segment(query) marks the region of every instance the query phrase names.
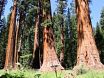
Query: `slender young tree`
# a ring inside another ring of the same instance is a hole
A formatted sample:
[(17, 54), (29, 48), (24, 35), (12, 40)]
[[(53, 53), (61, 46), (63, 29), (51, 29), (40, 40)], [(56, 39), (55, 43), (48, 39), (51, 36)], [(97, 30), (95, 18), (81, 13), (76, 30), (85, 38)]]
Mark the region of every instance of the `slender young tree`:
[[(18, 56), (20, 64), (22, 64), (22, 66), (27, 67), (28, 67), (32, 66), (33, 67), (33, 69), (36, 64), (37, 62), (34, 63), (35, 65), (33, 65), (32, 60), (32, 53), (33, 55), (32, 51), (33, 53), (34, 38), (34, 16), (38, 14), (36, 12), (38, 1), (38, 0), (33, 1), (35, 0), (27, 0), (29, 1), (23, 0), (18, 0), (18, 5), (17, 10), (18, 16), (17, 16), (19, 20), (19, 29), (18, 38), (18, 42), (17, 46)], [(37, 58), (37, 55), (36, 56)]]
[(17, 4), (17, 0), (14, 0), (13, 8), (12, 11), (10, 24), (9, 28), (8, 41), (6, 51), (6, 56), (4, 69), (8, 69), (14, 66), (13, 64), (15, 63), (13, 63), (14, 59), (13, 57), (14, 55), (15, 46), (14, 48), (15, 43), (15, 28), (16, 16), (16, 12), (17, 6), (16, 8)]
[[(35, 29), (34, 34), (34, 44), (33, 53), (33, 57), (32, 62), (34, 63), (34, 61), (36, 61), (35, 64), (38, 64), (39, 64), (39, 46), (38, 37), (38, 33), (39, 27), (38, 29), (39, 20), (37, 15), (36, 18), (34, 19), (36, 19), (35, 23), (35, 27), (34, 31)], [(40, 66), (41, 65), (37, 65), (35, 66)], [(37, 56), (37, 54), (38, 54), (38, 55)], [(37, 57), (37, 58), (36, 59), (36, 57)], [(40, 67), (38, 67), (38, 68), (39, 68)], [(37, 62), (38, 62), (38, 63), (37, 63)], [(33, 64), (33, 65), (34, 65), (34, 64)]]
[(69, 42), (70, 40), (70, 33), (71, 19), (70, 18), (71, 16), (69, 8), (68, 9), (66, 18), (65, 31), (65, 51), (64, 58), (65, 68), (67, 68), (71, 67), (71, 62), (72, 64), (71, 59), (71, 52), (68, 51), (70, 51), (70, 47), (71, 47), (69, 43), (71, 42)]
[[(17, 11), (18, 14), (17, 19), (16, 33), (16, 37), (15, 41), (16, 39), (15, 44), (15, 52), (16, 56), (15, 54), (16, 57), (15, 62), (18, 63), (20, 62), (22, 65), (22, 63), (24, 59), (22, 59), (19, 57), (22, 56), (22, 51), (23, 45), (26, 45), (22, 42), (26, 40), (25, 39), (23, 40), (24, 33), (23, 35), (24, 30), (23, 29), (27, 27), (25, 27), (26, 25), (26, 21), (25, 23), (26, 19), (26, 15), (27, 11), (28, 1), (27, 2), (25, 1), (18, 0)], [(22, 60), (22, 62), (20, 61)]]
[(100, 61), (99, 53), (98, 52), (95, 42), (93, 35), (92, 27), (89, 11), (89, 3), (88, 1), (90, 0), (75, 0), (76, 9), (77, 19), (77, 25), (78, 39), (77, 55), (77, 65), (81, 65), (79, 64), (87, 66), (91, 68), (91, 67), (94, 68), (102, 68), (103, 66)]
[(41, 0), (38, 0), (38, 6), (37, 13), (35, 17), (35, 25), (34, 38), (34, 44), (33, 53), (33, 57), (32, 61), (33, 65), (34, 68), (38, 68), (39, 70), (40, 66), (40, 60), (41, 62), (40, 57), (40, 43), (39, 45), (40, 41), (40, 28), (41, 24), (40, 26), (41, 22), (42, 14), (41, 4)]
[(16, 66), (17, 60), (18, 62), (18, 57), (17, 46), (18, 42), (17, 44), (18, 39), (17, 41), (18, 36), (19, 24), (17, 22), (16, 29), (16, 33), (15, 40), (15, 44), (14, 48), (15, 48), (14, 52), (14, 56), (13, 59), (14, 57), (13, 62), (14, 60), (13, 64), (14, 62), (13, 66), (14, 68), (18, 68)]
[(44, 19), (43, 26), (44, 26), (43, 33), (43, 63), (40, 70), (43, 71), (54, 71), (56, 68), (56, 70), (60, 70), (64, 68), (61, 66), (56, 54), (55, 47), (54, 41), (55, 43), (54, 38), (53, 29), (51, 19), (52, 18), (51, 15), (51, 7), (50, 0), (42, 0), (42, 2), (46, 4), (47, 2), (47, 8), (45, 7), (43, 7), (43, 15)]

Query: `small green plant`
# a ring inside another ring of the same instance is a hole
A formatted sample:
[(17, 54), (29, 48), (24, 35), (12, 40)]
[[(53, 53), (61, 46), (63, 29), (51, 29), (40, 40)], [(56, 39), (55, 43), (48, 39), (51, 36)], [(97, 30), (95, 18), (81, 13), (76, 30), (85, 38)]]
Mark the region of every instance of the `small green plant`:
[(14, 73), (16, 74), (5, 73), (5, 74), (0, 77), (3, 78), (25, 78), (24, 75), (25, 74), (20, 74)]
[(25, 69), (23, 70), (12, 70), (4, 71), (0, 71), (0, 78), (34, 78), (35, 74), (36, 74), (35, 70)]
[(37, 74), (33, 77), (37, 78), (40, 78), (41, 74)]
[(87, 70), (82, 64), (78, 71), (77, 75), (83, 74), (87, 73)]
[(44, 21), (41, 25), (45, 27), (47, 27), (50, 26), (48, 27), (52, 26), (52, 23), (50, 19), (48, 19)]

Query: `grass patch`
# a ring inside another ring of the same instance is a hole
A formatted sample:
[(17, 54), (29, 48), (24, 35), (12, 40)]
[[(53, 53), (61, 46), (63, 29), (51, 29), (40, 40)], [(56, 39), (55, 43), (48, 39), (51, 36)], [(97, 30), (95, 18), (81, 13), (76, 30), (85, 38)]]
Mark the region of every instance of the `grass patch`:
[(78, 75), (77, 74), (77, 78), (104, 78), (104, 71), (99, 71), (92, 70), (88, 71), (86, 74)]
[(34, 78), (35, 74), (35, 71), (33, 70), (12, 70), (8, 71), (0, 70), (0, 77), (5, 78)]
[[(60, 72), (54, 73), (56, 72), (40, 72), (35, 70), (31, 70), (27, 69), (29, 70), (14, 70), (8, 71), (0, 70), (0, 78), (63, 78), (67, 75), (70, 75), (67, 73), (71, 73), (72, 71), (71, 70), (67, 70)], [(78, 75), (74, 78), (104, 78), (104, 71), (100, 71), (90, 70), (89, 71), (83, 74)]]
[(12, 70), (8, 71), (0, 70), (0, 78), (64, 78), (64, 72), (56, 72), (58, 73), (52, 72), (41, 72), (33, 70)]
[(41, 73), (41, 74), (40, 78), (64, 78), (64, 74), (66, 74), (64, 72), (60, 72), (54, 73), (56, 72), (45, 72)]

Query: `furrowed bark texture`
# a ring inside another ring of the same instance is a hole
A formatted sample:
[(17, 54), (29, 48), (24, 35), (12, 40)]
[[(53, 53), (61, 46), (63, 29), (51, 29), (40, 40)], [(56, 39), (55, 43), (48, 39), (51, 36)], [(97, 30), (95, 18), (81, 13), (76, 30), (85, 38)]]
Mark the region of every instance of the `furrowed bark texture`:
[[(43, 63), (40, 70), (43, 71), (52, 71), (59, 70), (63, 69), (63, 68), (60, 63), (57, 57), (55, 47), (55, 42), (54, 44), (55, 40), (54, 42), (54, 36), (53, 32), (52, 25), (50, 26), (44, 26), (43, 35)], [(50, 20), (51, 22), (51, 5), (50, 7), (49, 5), (48, 10), (43, 9), (43, 12), (44, 20)], [(50, 4), (50, 0), (47, 0), (48, 4)]]
[(14, 0), (14, 3), (12, 11), (11, 19), (10, 24), (8, 37), (8, 41), (6, 51), (6, 56), (4, 69), (8, 69), (13, 67), (13, 59), (15, 47), (14, 48), (15, 42), (15, 29), (16, 15), (16, 10), (17, 0)]
[(94, 68), (102, 68), (103, 66), (100, 61), (99, 54), (97, 48), (95, 44), (95, 42), (93, 34), (91, 21), (89, 11), (89, 4), (88, 0), (75, 0), (76, 7), (77, 19), (77, 25), (78, 39), (77, 55), (77, 65), (82, 64), (80, 65), (85, 65), (91, 68), (93, 67)]

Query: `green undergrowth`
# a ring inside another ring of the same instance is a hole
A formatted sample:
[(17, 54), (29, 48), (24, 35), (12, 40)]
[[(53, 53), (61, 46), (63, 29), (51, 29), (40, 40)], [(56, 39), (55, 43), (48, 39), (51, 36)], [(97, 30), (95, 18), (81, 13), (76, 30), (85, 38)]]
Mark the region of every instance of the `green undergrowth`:
[(0, 78), (64, 78), (64, 72), (59, 71), (61, 72), (40, 72), (36, 70), (10, 70), (8, 71), (0, 70)]
[(104, 78), (104, 70), (91, 70), (89, 71), (84, 74), (77, 75), (77, 77), (75, 78)]
[[(73, 71), (72, 70), (68, 70), (57, 72), (53, 71), (55, 72), (40, 72), (37, 70), (33, 70), (27, 69), (29, 70), (10, 70), (8, 71), (0, 70), (0, 78), (65, 78), (66, 76), (67, 74), (67, 76), (72, 74), (70, 73), (75, 74), (71, 72)], [(99, 70), (101, 71), (90, 70), (85, 73), (81, 73), (74, 76), (76, 77), (72, 77), (70, 76), (67, 78), (104, 78), (104, 71)], [(82, 72), (84, 71), (82, 70), (81, 70)]]
[(34, 78), (36, 72), (33, 70), (11, 70), (7, 71), (1, 70), (0, 73), (0, 77), (3, 78)]

